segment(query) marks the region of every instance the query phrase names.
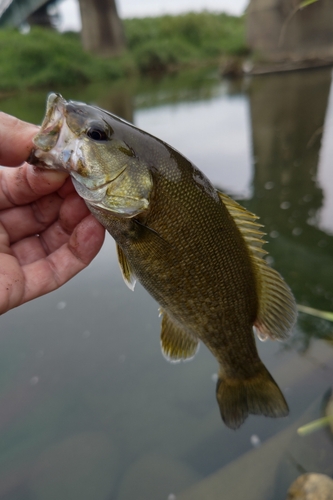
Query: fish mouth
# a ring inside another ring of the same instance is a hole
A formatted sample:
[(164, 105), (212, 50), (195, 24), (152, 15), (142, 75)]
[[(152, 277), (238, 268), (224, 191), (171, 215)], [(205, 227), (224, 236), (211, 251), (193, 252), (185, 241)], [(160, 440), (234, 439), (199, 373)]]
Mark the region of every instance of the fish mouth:
[(32, 152), (28, 161), (37, 166), (44, 169), (61, 170), (70, 172), (73, 168), (75, 169), (73, 154), (75, 154), (75, 160), (82, 159), (79, 150), (79, 146), (77, 138), (69, 128), (66, 122), (66, 107), (67, 103), (60, 94), (53, 93), (48, 96), (45, 116), (38, 134), (34, 137), (33, 142), (35, 147)]
[[(65, 171), (73, 175), (75, 173), (78, 178), (83, 184), (85, 178), (80, 171), (86, 169), (84, 159), (81, 148), (81, 142), (79, 138), (75, 133), (68, 125), (67, 120), (67, 107), (69, 103), (59, 94), (52, 93), (48, 96), (45, 116), (40, 130), (33, 140), (35, 147), (29, 159), (30, 163), (44, 169), (60, 170)], [(101, 182), (96, 179), (90, 179), (91, 187), (95, 186)]]
[(48, 152), (55, 147), (58, 141), (63, 124), (64, 124), (66, 108), (66, 102), (60, 94), (51, 93), (48, 98), (47, 101), (46, 113), (39, 132), (35, 137), (33, 141), (36, 147), (40, 149), (44, 152)]

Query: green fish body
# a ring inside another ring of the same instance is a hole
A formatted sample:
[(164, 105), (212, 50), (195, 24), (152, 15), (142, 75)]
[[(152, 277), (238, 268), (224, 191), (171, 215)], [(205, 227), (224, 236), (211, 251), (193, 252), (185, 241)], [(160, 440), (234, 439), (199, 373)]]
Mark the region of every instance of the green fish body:
[(261, 338), (283, 339), (288, 336), (296, 320), (296, 307), (292, 293), (279, 274), (268, 266), (263, 258), (266, 253), (262, 248), (262, 232), (256, 216), (213, 187), (209, 180), (188, 160), (169, 145), (113, 115), (96, 107), (64, 100), (60, 95), (50, 94), (46, 115), (41, 130), (34, 140), (35, 146), (31, 162), (43, 168), (65, 169), (70, 173), (77, 191), (85, 200), (90, 210), (115, 239), (121, 271), (128, 286), (133, 289), (137, 279), (159, 303), (162, 319), (161, 344), (163, 353), (171, 362), (195, 356), (200, 339), (220, 363), (216, 392), (222, 419), (231, 428), (238, 428), (250, 413), (278, 417), (288, 415), (288, 407), (280, 390), (258, 356), (253, 330), (253, 326)]

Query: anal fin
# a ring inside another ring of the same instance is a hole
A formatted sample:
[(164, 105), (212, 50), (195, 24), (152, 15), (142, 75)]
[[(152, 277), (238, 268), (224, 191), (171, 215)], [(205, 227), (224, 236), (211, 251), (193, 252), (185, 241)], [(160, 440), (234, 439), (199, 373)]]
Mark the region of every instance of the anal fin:
[(162, 316), (161, 341), (161, 347), (163, 355), (171, 362), (176, 362), (187, 359), (188, 360), (194, 357), (198, 349), (199, 344), (198, 339), (178, 326), (161, 307), (160, 312)]

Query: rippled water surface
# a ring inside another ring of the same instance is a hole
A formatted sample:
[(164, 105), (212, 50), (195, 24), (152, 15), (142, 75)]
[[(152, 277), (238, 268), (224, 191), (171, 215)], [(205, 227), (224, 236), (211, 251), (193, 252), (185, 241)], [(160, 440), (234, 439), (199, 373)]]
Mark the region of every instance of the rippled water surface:
[[(333, 324), (301, 313), (292, 338), (287, 343), (258, 343), (260, 355), (285, 394), (290, 407), (290, 417), (276, 420), (251, 416), (238, 431), (230, 431), (221, 421), (215, 398), (216, 362), (203, 345), (194, 361), (174, 365), (165, 361), (160, 352), (158, 306), (139, 285), (132, 294), (121, 280), (113, 239), (108, 237), (102, 250), (90, 267), (58, 291), (27, 304), (2, 316), (0, 322), (0, 498), (6, 500), (219, 500), (223, 497), (229, 500), (283, 500), (291, 482), (303, 471), (333, 474), (333, 444), (329, 426), (301, 438), (296, 432), (299, 427), (323, 415), (333, 378)], [(333, 98), (331, 92), (331, 69), (264, 76), (237, 82), (221, 81), (213, 75), (191, 74), (160, 81), (89, 87), (84, 89), (49, 89), (62, 92), (64, 97), (95, 103), (120, 115), (172, 145), (193, 161), (221, 189), (232, 195), (260, 217), (266, 228), (270, 261), (289, 283), (299, 304), (333, 312)], [(39, 124), (44, 114), (46, 93), (39, 90), (0, 100), (0, 109)]]

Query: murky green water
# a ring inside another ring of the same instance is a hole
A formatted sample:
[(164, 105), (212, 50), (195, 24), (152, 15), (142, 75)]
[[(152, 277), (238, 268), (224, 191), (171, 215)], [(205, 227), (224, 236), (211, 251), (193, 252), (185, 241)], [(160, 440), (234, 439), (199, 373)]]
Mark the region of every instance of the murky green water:
[[(285, 393), (291, 410), (289, 418), (277, 420), (251, 416), (239, 431), (230, 431), (221, 422), (215, 396), (216, 362), (203, 345), (194, 361), (173, 365), (167, 363), (160, 353), (157, 305), (139, 285), (133, 294), (125, 287), (119, 272), (113, 240), (109, 236), (101, 252), (89, 268), (61, 289), (2, 316), (0, 322), (0, 498), (6, 500), (212, 500), (222, 499), (283, 500), (291, 481), (306, 470), (333, 474), (333, 441), (327, 427), (303, 438), (296, 435), (298, 427), (322, 415), (333, 378), (333, 324), (301, 314), (291, 341), (284, 343), (259, 343), (260, 356)], [(124, 117), (176, 147), (206, 173), (216, 185), (239, 199), (251, 210), (259, 214), (266, 228), (272, 264), (283, 274), (295, 293), (298, 303), (333, 312), (333, 98), (330, 93), (331, 69), (259, 77), (235, 83), (221, 82), (213, 75), (191, 74), (158, 82), (132, 82), (111, 87), (100, 85), (84, 89), (49, 89), (63, 92), (65, 97), (96, 103)], [(45, 92), (28, 92), (0, 101), (0, 109), (37, 123), (44, 117)]]

